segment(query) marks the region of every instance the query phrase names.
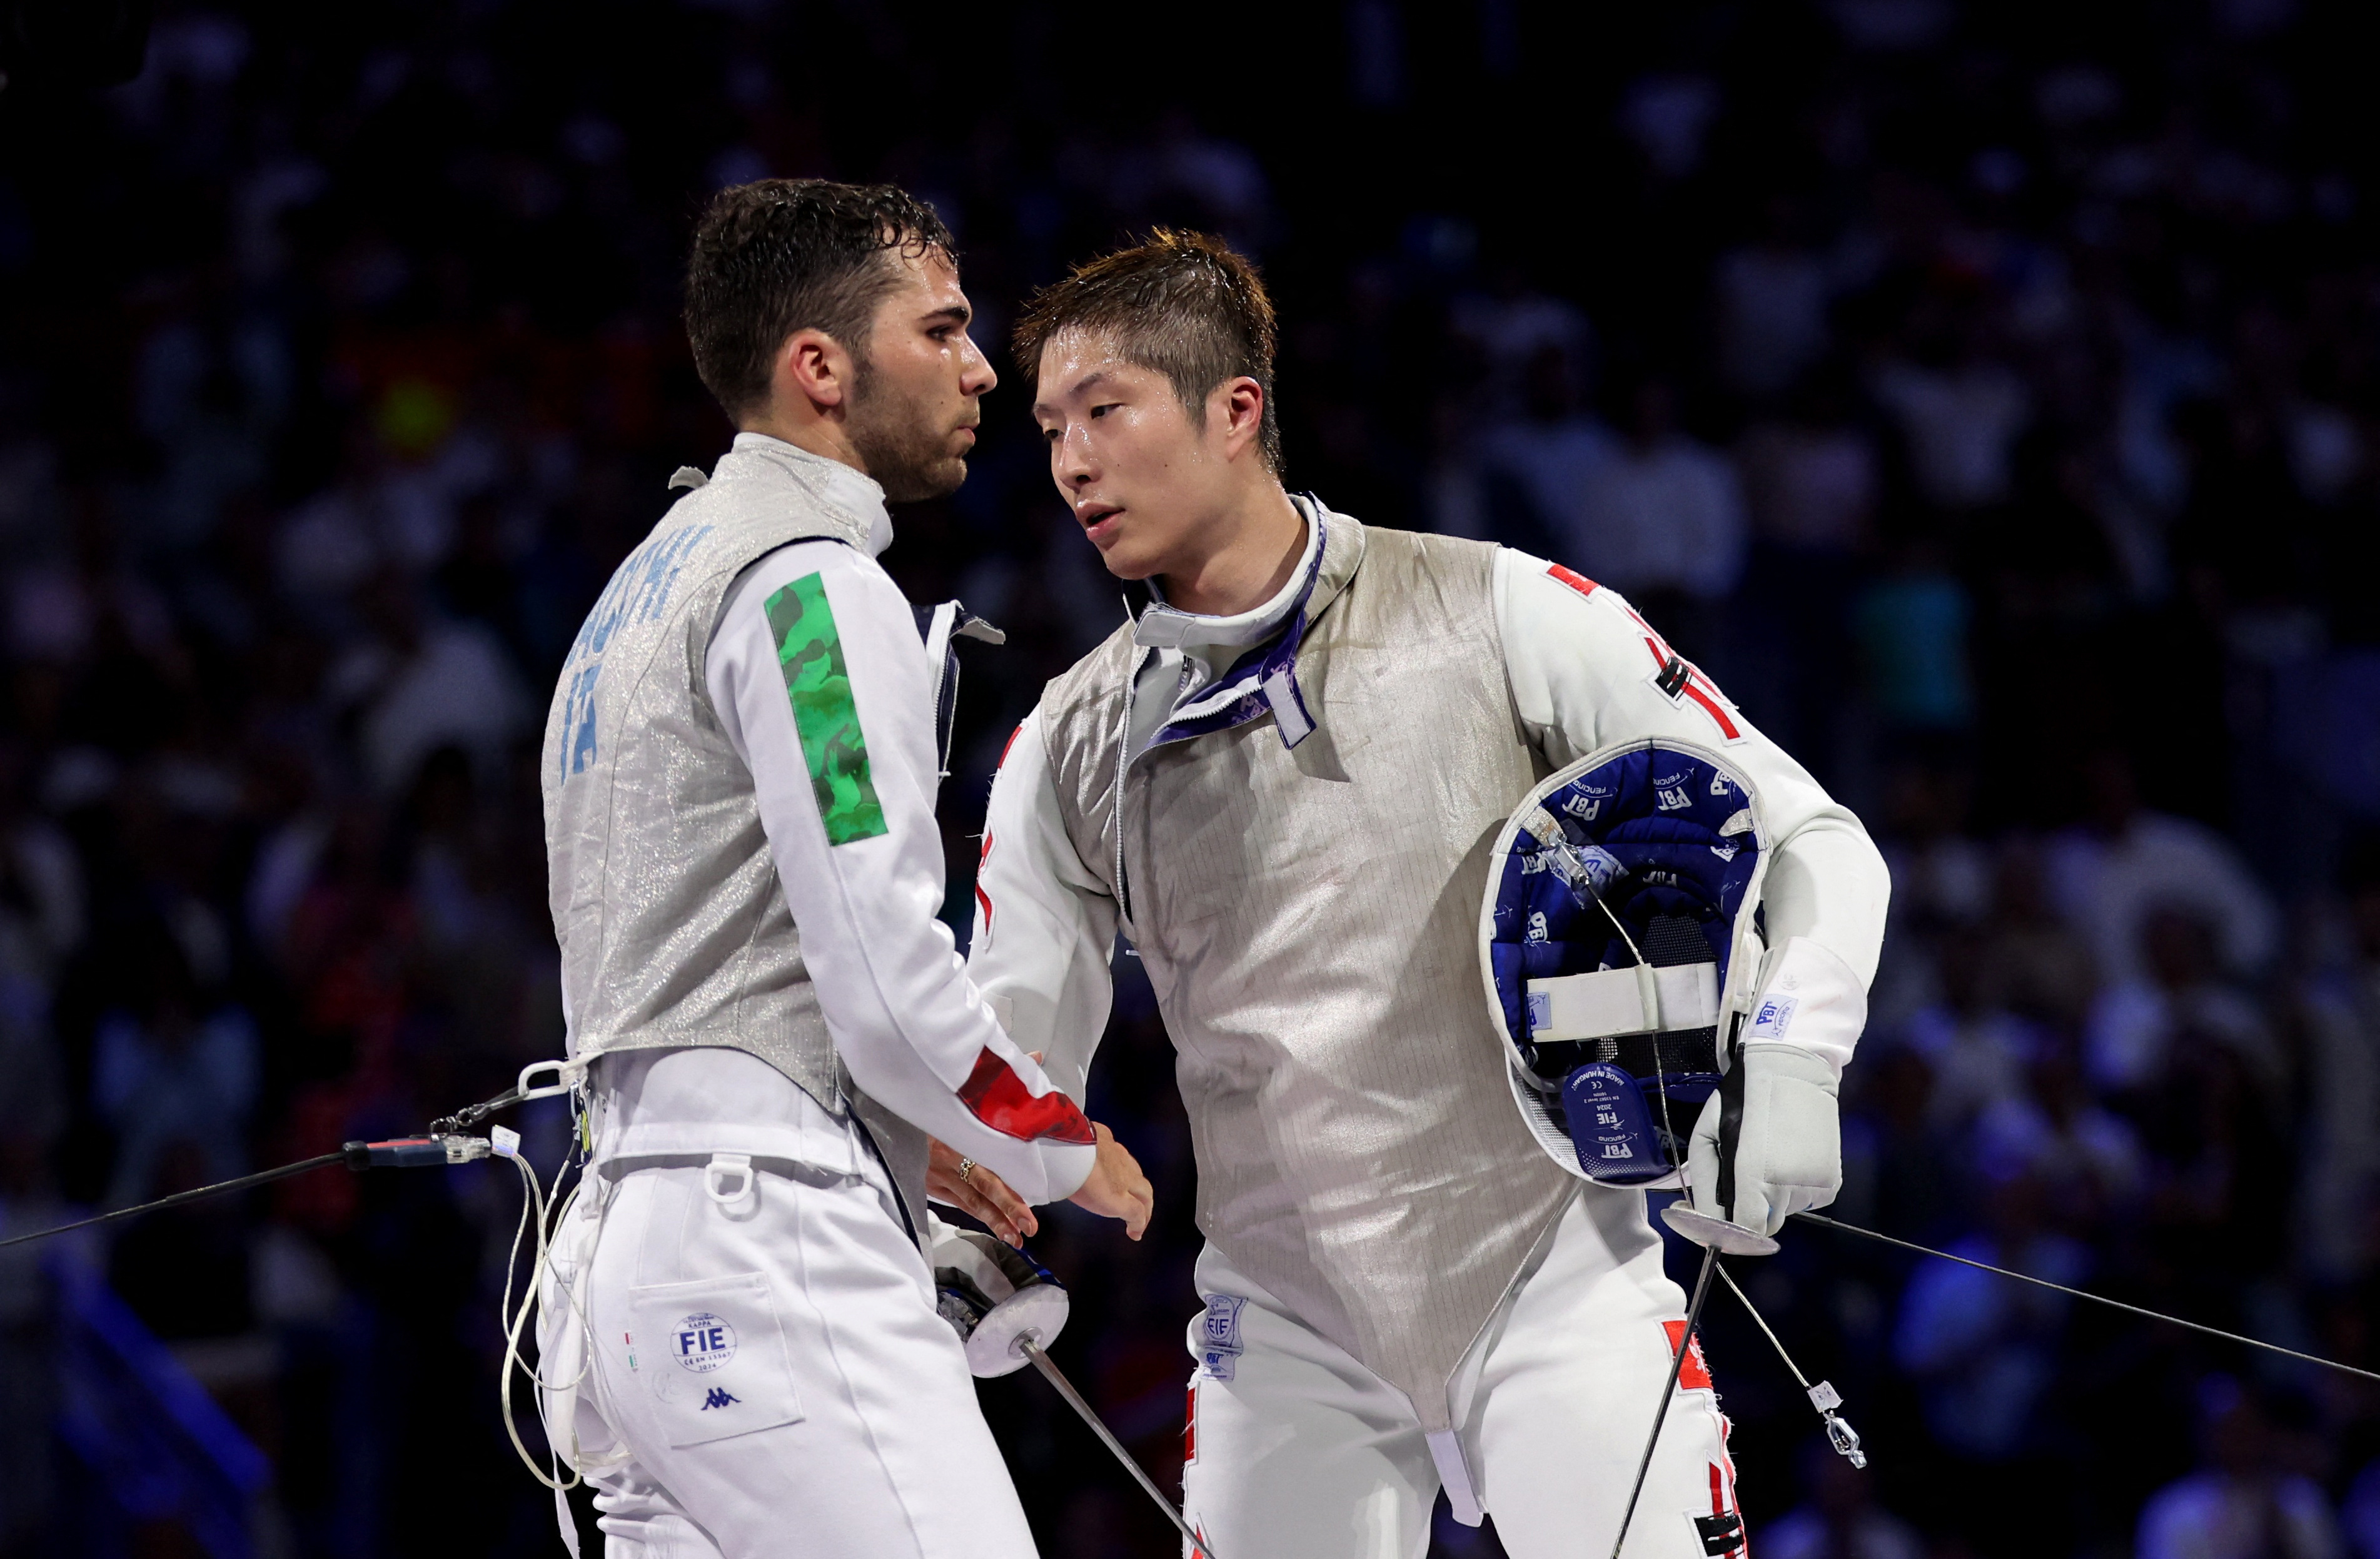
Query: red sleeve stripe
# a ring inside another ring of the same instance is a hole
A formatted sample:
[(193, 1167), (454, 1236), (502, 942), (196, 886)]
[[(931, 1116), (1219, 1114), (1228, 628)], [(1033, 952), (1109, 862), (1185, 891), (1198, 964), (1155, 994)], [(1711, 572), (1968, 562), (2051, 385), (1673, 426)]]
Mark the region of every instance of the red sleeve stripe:
[(1036, 1098), (1003, 1059), (987, 1047), (981, 1052), (967, 1081), (958, 1090), (959, 1098), (982, 1123), (1005, 1135), (1026, 1141), (1049, 1139), (1069, 1143), (1094, 1145), (1097, 1139), (1089, 1122), (1062, 1091), (1054, 1088), (1048, 1094)]
[(974, 895), (981, 910), (986, 932), (990, 932), (993, 913), (993, 905), (982, 883), (982, 871), (992, 851), (994, 837), (990, 831), (987, 829), (979, 852), (977, 879), (974, 887)]
[[(1682, 689), (1682, 696), (1691, 698), (1710, 715), (1728, 741), (1738, 740), (1742, 733), (1716, 695), (1716, 690), (1697, 669), (1689, 668), (1689, 679)], [(1657, 667), (1665, 671), (1675, 657), (1660, 635), (1638, 613), (1621, 602), (1621, 610), (1643, 630), (1645, 643)], [(1600, 588), (1597, 583), (1557, 563), (1548, 565), (1547, 575), (1584, 596), (1590, 596)]]
[(1698, 703), (1718, 725), (1725, 738), (1730, 741), (1737, 739), (1742, 733), (1725, 711), (1725, 706), (1713, 697), (1694, 679), (1690, 679), (1682, 690), (1683, 695)]
[(1014, 729), (1003, 746), (1001, 756), (995, 766), (995, 771), (1004, 767), (1009, 754), (1025, 727), (1025, 723), (1020, 722), (1019, 725)]
[(1547, 572), (1549, 577), (1568, 587), (1583, 596), (1591, 596), (1599, 587), (1596, 582), (1558, 563), (1548, 565)]
[(1662, 637), (1633, 609), (1623, 605), (1622, 610), (1643, 631), (1648, 651), (1659, 665), (1666, 667), (1674, 654)]

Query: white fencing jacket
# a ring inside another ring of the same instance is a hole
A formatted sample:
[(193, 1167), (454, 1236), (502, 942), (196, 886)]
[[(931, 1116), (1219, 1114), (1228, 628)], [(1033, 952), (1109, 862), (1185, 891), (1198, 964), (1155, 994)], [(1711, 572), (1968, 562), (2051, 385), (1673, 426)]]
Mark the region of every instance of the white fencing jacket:
[[(867, 553), (826, 539), (790, 543), (755, 562), (728, 592), (705, 662), (709, 693), (734, 749), (752, 770), (762, 822), (823, 1016), (851, 1078), (879, 1103), (997, 1173), (1032, 1204), (1063, 1200), (1088, 1177), (1096, 1155), (1087, 1121), (1002, 1030), (971, 982), (939, 912), (946, 892), (944, 859), (934, 810), (941, 767), (933, 724), (941, 667), (929, 665), (911, 605), (874, 558), (892, 541), (889, 519), (877, 524)], [(736, 1050), (697, 1048), (613, 1055), (600, 1070), (599, 1159), (735, 1151), (849, 1170), (855, 1150), (852, 1130), (764, 1062)], [(771, 595), (816, 575), (832, 611), (885, 832), (856, 842), (830, 845), (765, 606)], [(856, 513), (883, 515), (880, 489), (860, 473), (838, 467), (836, 501)]]
[[(1719, 747), (1755, 785), (1776, 841), (1764, 897), (1769, 944), (1780, 950), (1804, 937), (1839, 957), (1864, 987), (1876, 972), (1888, 894), (1888, 869), (1856, 817), (1828, 797), (1803, 767), (1742, 717), (1699, 671), (1674, 699), (1657, 683), (1672, 658), (1666, 643), (1620, 595), (1557, 565), (1506, 548), (1494, 558), (1494, 603), (1514, 709), (1550, 769), (1615, 742), (1664, 736)], [(1081, 863), (1064, 828), (1037, 709), (1011, 738), (991, 790), (978, 877), (969, 971), (1022, 1049), (1043, 1052), (1046, 1070), (1078, 1099), (1111, 1003), (1110, 960), (1117, 929), (1117, 907)], [(1142, 643), (1153, 642), (1148, 621), (1170, 645), (1148, 660), (1135, 699), (1136, 745), (1249, 646), (1272, 635), (1293, 609), (1305, 570), (1298, 568), (1276, 599), (1239, 617), (1194, 617), (1160, 607), (1145, 615)], [(1795, 1029), (1793, 1042), (1822, 1056), (1839, 1072), (1850, 1059), (1859, 1033)]]

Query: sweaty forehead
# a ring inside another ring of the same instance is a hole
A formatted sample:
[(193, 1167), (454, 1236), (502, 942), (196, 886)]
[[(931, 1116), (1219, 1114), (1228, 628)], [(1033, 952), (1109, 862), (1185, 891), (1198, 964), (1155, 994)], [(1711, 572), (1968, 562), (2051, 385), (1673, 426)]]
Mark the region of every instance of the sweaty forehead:
[(921, 252), (914, 249), (897, 248), (886, 251), (886, 260), (899, 279), (895, 286), (900, 289), (939, 295), (956, 295), (961, 288), (957, 268), (946, 250), (938, 246), (930, 246)]
[(1155, 371), (1127, 356), (1113, 334), (1095, 327), (1076, 326), (1054, 334), (1042, 349), (1036, 378), (1037, 398), (1043, 402), (1056, 401), (1075, 394), (1089, 382), (1137, 382), (1157, 374)]

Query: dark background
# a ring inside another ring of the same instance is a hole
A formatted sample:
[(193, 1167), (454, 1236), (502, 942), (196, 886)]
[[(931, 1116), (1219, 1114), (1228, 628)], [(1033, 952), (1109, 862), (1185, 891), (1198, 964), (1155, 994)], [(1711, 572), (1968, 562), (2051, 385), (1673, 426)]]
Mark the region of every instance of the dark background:
[[(1379, 0), (1220, 11), (836, 3), (443, 0), (443, 4), (161, 9), (138, 79), (101, 91), (15, 61), (0, 103), (0, 1227), (10, 1233), (423, 1124), (561, 1048), (533, 754), (555, 667), (606, 574), (665, 507), (671, 470), (715, 459), (730, 432), (694, 381), (675, 316), (678, 260), (708, 191), (764, 174), (897, 179), (945, 213), (992, 353), (1022, 293), (1153, 222), (1219, 229), (1262, 260), (1284, 320), (1280, 384), (1291, 482), (1369, 522), (1493, 536), (1617, 586), (1868, 821), (1895, 866), (1894, 923), (1846, 1104), (1846, 1217), (2372, 1367), (2380, 1242), (2380, 295), (2373, 97), (2357, 6), (2275, 0), (2077, 6), (1876, 0), (1633, 7)], [(90, 1240), (0, 1252), (0, 1554), (551, 1553), (552, 1503), (512, 1459), (495, 1407), (496, 1309), (519, 1194), (507, 1168), (351, 1178), (333, 1171)], [(1723, 1295), (1706, 1330), (1764, 1556), (2056, 1553), (2380, 1558), (2380, 1398), (2368, 1387), (1801, 1230), (1743, 1278), (1805, 1369), (1840, 1385), (1875, 1457), (1859, 1477), (1825, 1454), (1789, 1377)], [(1041, 685), (1119, 620), (1119, 596), (1052, 495), (1012, 375), (958, 496), (901, 512), (887, 565), (917, 601), (961, 596), (1011, 636), (970, 663), (944, 813), (958, 925), (991, 763)], [(1178, 1480), (1193, 1174), (1161, 1026), (1129, 968), (1091, 1099), (1160, 1187), (1148, 1243), (1060, 1212), (1040, 1244), (1076, 1296), (1059, 1357), (1163, 1482)], [(1166, 1530), (1038, 1380), (983, 1392), (1048, 1554), (1169, 1553)], [(559, 1163), (567, 1123), (524, 1115), (537, 1162)], [(1495, 1553), (1491, 1540), (1440, 1523), (1445, 1553)]]

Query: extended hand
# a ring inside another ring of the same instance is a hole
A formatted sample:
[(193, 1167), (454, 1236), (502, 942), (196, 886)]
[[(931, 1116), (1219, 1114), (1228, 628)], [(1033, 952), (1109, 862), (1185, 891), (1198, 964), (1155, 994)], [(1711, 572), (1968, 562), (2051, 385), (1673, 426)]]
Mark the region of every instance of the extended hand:
[(1123, 1220), (1128, 1238), (1137, 1241), (1143, 1236), (1153, 1208), (1153, 1188), (1132, 1153), (1114, 1139), (1107, 1126), (1093, 1123), (1097, 1139), (1097, 1159), (1090, 1175), (1070, 1200), (1076, 1205), (1100, 1215)]
[(988, 1168), (966, 1159), (939, 1139), (930, 1139), (927, 1181), (928, 1195), (933, 1200), (963, 1211), (981, 1221), (995, 1236), (1018, 1248), (1026, 1236), (1038, 1234), (1038, 1220), (1031, 1209), (1001, 1177)]

